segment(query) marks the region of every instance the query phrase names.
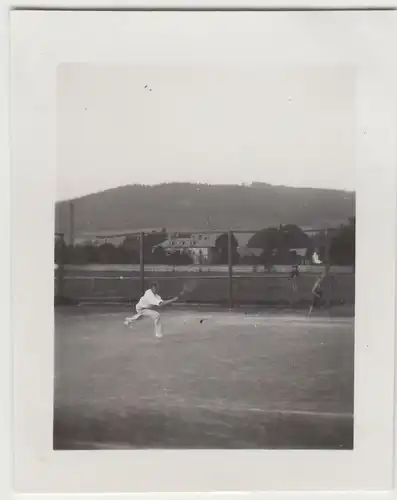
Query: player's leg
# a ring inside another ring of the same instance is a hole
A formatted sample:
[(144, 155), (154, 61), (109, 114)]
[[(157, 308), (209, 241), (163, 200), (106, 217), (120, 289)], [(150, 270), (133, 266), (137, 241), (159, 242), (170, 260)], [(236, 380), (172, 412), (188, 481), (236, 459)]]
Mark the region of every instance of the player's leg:
[(308, 316), (310, 317), (314, 308), (316, 305), (316, 298), (317, 297), (313, 296), (311, 304), (309, 309)]
[(146, 317), (148, 317), (152, 319), (154, 323), (155, 329), (155, 336), (159, 338), (162, 337), (162, 330), (161, 317), (159, 312), (151, 309), (144, 309), (141, 314)]
[(130, 317), (126, 317), (124, 323), (125, 325), (129, 325), (134, 322), (141, 318), (142, 316), (142, 311), (137, 309), (136, 310), (136, 314)]

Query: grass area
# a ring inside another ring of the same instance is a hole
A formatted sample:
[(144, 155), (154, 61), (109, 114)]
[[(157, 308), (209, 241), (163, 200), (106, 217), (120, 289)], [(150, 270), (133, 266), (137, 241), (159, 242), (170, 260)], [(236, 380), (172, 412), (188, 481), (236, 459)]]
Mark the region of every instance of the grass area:
[(54, 447), (60, 449), (123, 448), (308, 448), (351, 449), (353, 445), (354, 324), (352, 319), (314, 316), (309, 320), (302, 314), (262, 313), (258, 310), (231, 312), (207, 309), (170, 309), (164, 313), (165, 336), (162, 340), (154, 339), (152, 323), (146, 318), (127, 329), (122, 322), (127, 312), (121, 308), (104, 310), (94, 307), (57, 309), (55, 336), (55, 394)]

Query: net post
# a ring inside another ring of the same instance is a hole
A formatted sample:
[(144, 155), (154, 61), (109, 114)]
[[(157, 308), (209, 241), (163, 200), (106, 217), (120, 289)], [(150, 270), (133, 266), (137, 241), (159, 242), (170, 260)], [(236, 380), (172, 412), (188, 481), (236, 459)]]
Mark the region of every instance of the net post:
[(229, 308), (232, 309), (234, 304), (233, 303), (233, 247), (232, 243), (233, 239), (233, 232), (230, 230), (228, 233), (228, 296)]
[(140, 286), (141, 294), (142, 296), (145, 292), (145, 281), (144, 264), (145, 266), (144, 257), (144, 246), (145, 234), (144, 232), (140, 232)]
[(325, 275), (327, 287), (326, 300), (326, 305), (327, 309), (330, 309), (331, 303), (331, 290), (329, 277), (330, 271), (330, 249), (329, 232), (326, 228), (324, 232), (325, 236)]

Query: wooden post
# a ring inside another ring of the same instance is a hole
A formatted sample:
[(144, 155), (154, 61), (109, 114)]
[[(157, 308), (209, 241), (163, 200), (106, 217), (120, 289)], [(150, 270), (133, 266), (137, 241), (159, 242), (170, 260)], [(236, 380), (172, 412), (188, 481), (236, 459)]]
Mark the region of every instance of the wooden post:
[(60, 246), (60, 251), (58, 255), (58, 262), (56, 262), (57, 266), (55, 274), (56, 286), (56, 295), (55, 300), (57, 304), (62, 300), (64, 293), (64, 274), (65, 256), (65, 252), (66, 248), (63, 234), (55, 235), (58, 239), (58, 243)]
[(69, 205), (69, 245), (73, 246), (74, 244), (75, 221), (75, 207), (73, 202), (70, 202)]
[(140, 284), (141, 294), (142, 296), (145, 292), (145, 281), (144, 264), (145, 266), (144, 259), (144, 244), (145, 236), (144, 232), (141, 232), (140, 235)]
[(325, 267), (326, 289), (326, 305), (327, 309), (329, 309), (331, 305), (331, 289), (329, 276), (330, 274), (330, 248), (329, 233), (327, 229), (325, 229)]
[(229, 289), (228, 294), (229, 304), (229, 308), (232, 309), (234, 304), (233, 297), (233, 244), (232, 246), (233, 238), (233, 232), (229, 230), (228, 235), (228, 279)]

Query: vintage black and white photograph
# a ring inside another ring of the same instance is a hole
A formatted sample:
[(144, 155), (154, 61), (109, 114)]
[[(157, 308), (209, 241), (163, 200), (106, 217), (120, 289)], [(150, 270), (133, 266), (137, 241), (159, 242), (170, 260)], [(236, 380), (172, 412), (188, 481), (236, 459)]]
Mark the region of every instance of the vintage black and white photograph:
[(355, 221), (354, 74), (347, 66), (197, 65), (104, 65), (66, 63), (57, 67), (57, 186), (55, 250), (55, 355), (53, 444), (55, 449), (353, 449), (354, 381)]
[(395, 370), (396, 107), (397, 65), (391, 59), (397, 17), (387, 12), (328, 12), (144, 11), (137, 12), (15, 11), (11, 15), (12, 181), (13, 429), (16, 490), (27, 493), (98, 494), (181, 492), (291, 492), (387, 490), (393, 485)]

